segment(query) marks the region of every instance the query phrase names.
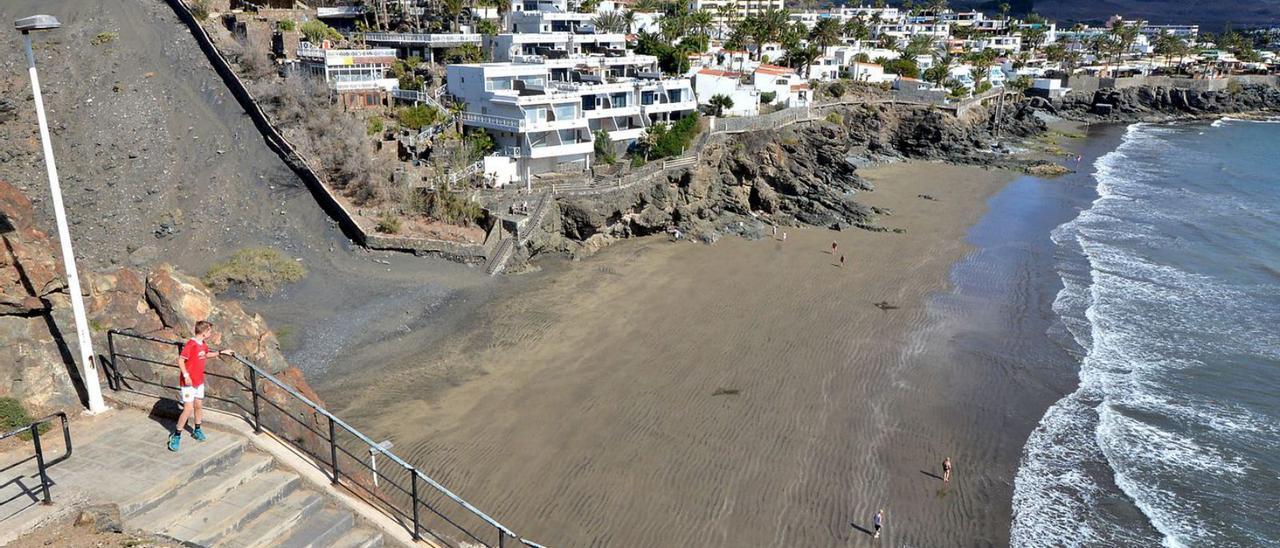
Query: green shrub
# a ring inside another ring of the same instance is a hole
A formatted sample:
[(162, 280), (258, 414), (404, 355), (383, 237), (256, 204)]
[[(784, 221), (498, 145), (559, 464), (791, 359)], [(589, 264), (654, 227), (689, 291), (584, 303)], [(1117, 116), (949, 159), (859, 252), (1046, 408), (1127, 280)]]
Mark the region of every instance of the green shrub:
[(378, 220), (376, 227), (377, 232), (388, 234), (398, 234), (402, 228), (401, 220), (393, 214), (389, 212), (384, 212)]
[(685, 152), (699, 131), (699, 116), (695, 113), (672, 123), (660, 123), (650, 128), (646, 139), (645, 146), (650, 160), (654, 159), (679, 156)]
[[(5, 397), (0, 397), (0, 433), (4, 433), (29, 424), (34, 420), (19, 401), (13, 398)], [(51, 423), (43, 423), (38, 428), (42, 434), (51, 428)], [(31, 440), (31, 436), (29, 431), (19, 435), (20, 439), (27, 440)]]
[(825, 91), (828, 96), (832, 98), (839, 98), (843, 97), (847, 90), (846, 85), (839, 81), (830, 83), (825, 89)]
[(428, 105), (414, 105), (416, 106), (405, 107), (396, 112), (397, 119), (401, 126), (415, 130), (420, 130), (426, 127), (437, 124), (443, 118), (442, 113), (438, 108)]
[(90, 42), (94, 46), (110, 43), (111, 42), (118, 38), (118, 33), (112, 32), (101, 32), (93, 37)]
[(474, 129), (466, 134), (464, 141), (468, 155), (467, 157), (469, 162), (474, 162), (479, 160), (489, 154), (495, 149), (496, 145), (492, 138), (486, 131), (478, 129)]
[(1243, 85), (1239, 81), (1234, 79), (1231, 79), (1227, 82), (1225, 90), (1232, 95), (1236, 95), (1243, 92)]
[(281, 20), (277, 22), (277, 28), (282, 31), (288, 32), (289, 31), (294, 31), (296, 28), (296, 22), (292, 20)]
[(300, 31), (307, 41), (317, 46), (326, 39), (333, 41), (340, 40), (344, 37), (336, 30), (319, 20), (311, 20), (301, 24)]
[(831, 112), (825, 117), (825, 121), (834, 124), (838, 125), (842, 125), (844, 121), (842, 116), (837, 112)]
[(235, 287), (250, 295), (265, 294), (269, 295), (277, 291), (285, 284), (299, 281), (306, 276), (306, 269), (299, 263), (277, 250), (266, 247), (246, 247), (235, 252), (228, 260), (215, 264), (201, 280), (216, 292), (223, 292)]
[(763, 104), (769, 104), (773, 103), (776, 98), (776, 92), (769, 91), (771, 92), (764, 92), (760, 94), (760, 102)]
[(980, 94), (990, 90), (992, 87), (992, 83), (984, 81), (977, 84), (975, 88), (975, 94)]
[(210, 1), (208, 0), (193, 0), (190, 5), (190, 11), (196, 20), (201, 21), (207, 19), (210, 11), (209, 9)]
[(609, 165), (615, 164), (617, 160), (611, 137), (606, 129), (600, 129), (594, 135), (594, 150), (597, 161)]
[(414, 208), (431, 219), (460, 226), (471, 226), (478, 225), (484, 218), (484, 210), (479, 204), (447, 189), (438, 188), (433, 191), (427, 191), (421, 200), (415, 200)]
[(374, 116), (366, 120), (366, 131), (367, 135), (371, 136), (380, 135), (385, 129), (385, 125), (381, 117)]

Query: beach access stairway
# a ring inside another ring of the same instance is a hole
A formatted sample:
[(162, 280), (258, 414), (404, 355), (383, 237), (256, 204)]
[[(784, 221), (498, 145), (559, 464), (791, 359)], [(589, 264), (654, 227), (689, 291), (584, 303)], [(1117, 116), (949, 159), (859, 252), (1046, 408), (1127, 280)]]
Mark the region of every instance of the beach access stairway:
[[(284, 457), (262, 450), (263, 439), (251, 443), (249, 437), (232, 429), (223, 429), (220, 419), (206, 416), (207, 441), (199, 442), (184, 433), (180, 452), (169, 452), (165, 445), (171, 420), (155, 418), (140, 410), (125, 407), (72, 421), (75, 454), (48, 467), (53, 505), (38, 504), (40, 480), (28, 446), (0, 453), (5, 478), (15, 478), (0, 485), (0, 545), (8, 544), (38, 526), (70, 519), (84, 505), (116, 504), (125, 529), (159, 534), (191, 546), (265, 547), (270, 546), (376, 548), (385, 545), (384, 531), (358, 518), (355, 511), (281, 461)], [(46, 453), (65, 452), (56, 436), (48, 436)]]

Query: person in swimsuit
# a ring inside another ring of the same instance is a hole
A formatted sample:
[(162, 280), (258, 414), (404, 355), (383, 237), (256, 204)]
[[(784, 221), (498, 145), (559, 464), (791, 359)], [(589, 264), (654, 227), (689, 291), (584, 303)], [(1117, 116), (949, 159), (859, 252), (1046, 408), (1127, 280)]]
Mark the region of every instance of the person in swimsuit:
[(945, 457), (942, 465), (943, 475), (942, 480), (943, 478), (944, 483), (949, 483), (951, 476), (952, 468), (952, 464), (949, 457)]

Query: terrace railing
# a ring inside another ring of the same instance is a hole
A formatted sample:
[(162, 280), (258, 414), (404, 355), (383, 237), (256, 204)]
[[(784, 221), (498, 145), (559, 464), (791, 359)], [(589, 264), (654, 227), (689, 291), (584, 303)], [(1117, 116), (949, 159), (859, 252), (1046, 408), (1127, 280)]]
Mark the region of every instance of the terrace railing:
[[(67, 415), (63, 412), (58, 412), (39, 419), (13, 430), (0, 434), (0, 441), (27, 433), (31, 438), (33, 445), (42, 492), (42, 504), (47, 505), (52, 504), (50, 487), (54, 483), (48, 478), (47, 470), (48, 466), (65, 460), (72, 455), (72, 444)], [(40, 426), (55, 419), (59, 419), (64, 439), (65, 449), (63, 455), (51, 462), (46, 462), (41, 439)]]
[[(210, 367), (206, 374), (207, 382), (218, 382), (220, 388), (207, 395), (206, 406), (240, 415), (253, 426), (255, 433), (270, 431), (279, 439), (301, 450), (329, 475), (333, 484), (342, 487), (363, 500), (380, 508), (411, 532), (416, 541), (426, 535), (449, 547), (478, 544), (487, 547), (505, 548), (509, 546), (544, 547), (518, 535), (403, 459), (255, 364), (237, 355), (231, 368)], [(111, 329), (108, 334), (110, 361), (109, 381), (113, 389), (160, 397), (172, 397), (178, 389), (176, 384), (166, 383), (164, 379), (178, 380), (177, 356), (183, 342)], [(309, 448), (303, 437), (272, 429), (264, 418), (273, 413), (281, 425), (293, 421), (325, 446), (324, 450)], [(286, 408), (276, 401), (299, 405), (313, 413), (319, 425), (315, 425)], [(385, 461), (377, 468), (365, 459), (375, 455)], [(377, 477), (376, 484), (365, 480)]]

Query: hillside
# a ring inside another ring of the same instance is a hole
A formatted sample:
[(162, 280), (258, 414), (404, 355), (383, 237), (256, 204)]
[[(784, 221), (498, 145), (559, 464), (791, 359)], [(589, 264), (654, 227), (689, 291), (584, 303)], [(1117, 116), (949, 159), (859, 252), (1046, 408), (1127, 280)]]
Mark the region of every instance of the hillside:
[[(1154, 23), (1171, 24), (1200, 24), (1203, 30), (1217, 31), (1227, 23), (1237, 27), (1280, 24), (1280, 0), (1224, 0), (1208, 4), (1191, 0), (1029, 0), (1024, 2), (1010, 1), (1014, 13), (1033, 11), (1060, 22), (1100, 22), (1115, 14), (1121, 14), (1128, 18), (1144, 18)], [(993, 11), (1000, 1), (966, 1), (950, 3), (954, 7), (976, 8)], [(1030, 9), (1020, 9), (1024, 3)]]

